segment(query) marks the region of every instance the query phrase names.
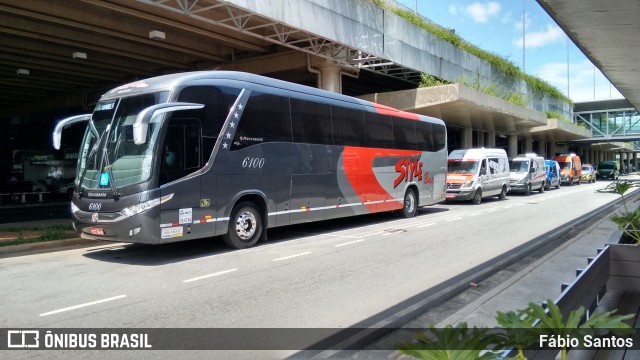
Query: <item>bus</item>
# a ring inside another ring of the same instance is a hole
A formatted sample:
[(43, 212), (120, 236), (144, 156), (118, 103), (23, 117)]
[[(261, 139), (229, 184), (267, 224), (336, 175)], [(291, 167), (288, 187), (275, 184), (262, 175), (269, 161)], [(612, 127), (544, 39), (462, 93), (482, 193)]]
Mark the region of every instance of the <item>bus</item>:
[(92, 113), (70, 117), (58, 122), (53, 133), (54, 147), (59, 149), (64, 128), (86, 121), (86, 129), (80, 147), (71, 205), (73, 227), (82, 238), (137, 243), (158, 244), (220, 235), (232, 248), (247, 248), (267, 238), (267, 228), (384, 211), (398, 211), (405, 217), (415, 217), (418, 208), (444, 201), (446, 192), (447, 146), (446, 128), (442, 120), (403, 111), (343, 95), (247, 73), (223, 71), (200, 71), (159, 76), (119, 86), (103, 95)]

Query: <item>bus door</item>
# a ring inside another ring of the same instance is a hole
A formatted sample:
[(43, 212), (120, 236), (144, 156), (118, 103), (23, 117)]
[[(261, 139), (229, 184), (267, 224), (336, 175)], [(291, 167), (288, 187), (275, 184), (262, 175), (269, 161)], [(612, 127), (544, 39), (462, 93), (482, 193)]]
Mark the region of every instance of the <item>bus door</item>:
[(162, 231), (163, 236), (179, 237), (193, 234), (214, 233), (214, 222), (200, 224), (200, 220), (206, 219), (207, 215), (214, 216), (214, 204), (201, 203), (201, 186), (202, 176), (186, 177), (190, 174), (200, 169), (202, 165), (200, 119), (181, 119), (171, 118), (169, 122), (165, 139), (162, 145), (159, 181), (162, 196), (173, 194), (171, 200), (161, 204), (161, 222), (163, 230), (171, 225), (171, 231)]

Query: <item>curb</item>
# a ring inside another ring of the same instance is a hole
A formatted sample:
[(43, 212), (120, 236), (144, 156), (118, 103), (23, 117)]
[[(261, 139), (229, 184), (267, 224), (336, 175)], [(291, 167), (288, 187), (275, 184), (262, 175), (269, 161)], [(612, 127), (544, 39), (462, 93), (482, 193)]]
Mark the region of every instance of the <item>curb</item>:
[(103, 245), (111, 242), (84, 239), (80, 238), (71, 238), (69, 239), (57, 240), (41, 242), (23, 244), (0, 247), (0, 258), (12, 257), (30, 255), (36, 253), (44, 253), (65, 250), (70, 250), (73, 248), (83, 248)]

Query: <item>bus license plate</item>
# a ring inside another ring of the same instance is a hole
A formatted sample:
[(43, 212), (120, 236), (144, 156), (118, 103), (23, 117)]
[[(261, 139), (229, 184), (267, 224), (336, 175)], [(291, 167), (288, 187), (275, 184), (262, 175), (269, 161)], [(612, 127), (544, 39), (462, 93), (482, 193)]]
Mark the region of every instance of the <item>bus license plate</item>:
[(104, 234), (104, 229), (102, 228), (90, 228), (90, 233), (93, 235), (98, 235), (103, 236)]

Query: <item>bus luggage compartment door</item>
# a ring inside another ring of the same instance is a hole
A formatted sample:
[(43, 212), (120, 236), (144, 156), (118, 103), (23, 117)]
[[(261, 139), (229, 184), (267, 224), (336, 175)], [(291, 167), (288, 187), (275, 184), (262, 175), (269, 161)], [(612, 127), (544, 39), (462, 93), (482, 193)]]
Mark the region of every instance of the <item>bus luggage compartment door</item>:
[(295, 174), (291, 176), (291, 203), (290, 224), (321, 220), (325, 218), (325, 185), (329, 175), (322, 174), (302, 175)]

